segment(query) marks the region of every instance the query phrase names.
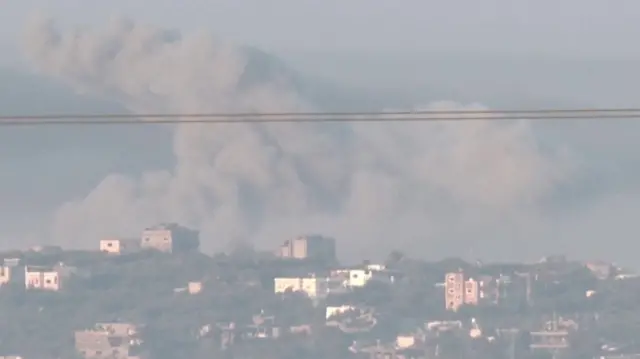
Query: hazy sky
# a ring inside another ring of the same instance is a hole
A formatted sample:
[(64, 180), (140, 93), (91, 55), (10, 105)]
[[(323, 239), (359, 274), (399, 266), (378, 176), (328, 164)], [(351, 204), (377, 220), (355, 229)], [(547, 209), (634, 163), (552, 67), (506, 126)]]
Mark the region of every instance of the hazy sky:
[[(141, 144), (144, 131), (73, 130), (67, 133), (22, 130), (2, 133), (5, 153), (19, 153), (20, 145), (30, 148), (29, 157), (8, 156), (0, 176), (1, 192), (22, 203), (18, 208), (32, 214), (40, 197), (52, 197), (48, 210), (57, 216), (58, 239), (75, 244), (106, 234), (106, 227), (129, 231), (145, 220), (185, 218), (203, 226), (209, 235), (217, 238), (259, 234), (271, 245), (294, 230), (319, 229), (347, 237), (353, 253), (372, 253), (402, 243), (418, 254), (448, 253), (463, 244), (476, 247), (475, 253), (503, 258), (566, 251), (585, 257), (632, 259), (615, 246), (626, 246), (635, 229), (640, 163), (637, 123), (602, 123), (572, 124), (407, 127), (348, 126), (344, 128), (292, 129), (280, 128), (212, 133), (181, 127), (170, 141), (166, 132), (154, 132), (148, 146)], [(167, 1), (31, 1), (1, 2), (0, 64), (22, 66), (80, 89), (100, 94), (118, 94), (124, 105), (188, 111), (248, 108), (264, 111), (301, 107), (303, 100), (276, 85), (260, 57), (253, 63), (268, 74), (253, 91), (245, 92), (235, 86), (244, 80), (243, 53), (196, 34), (211, 34), (242, 45), (254, 45), (283, 58), (307, 75), (320, 75), (374, 93), (369, 105), (458, 108), (479, 102), (487, 106), (514, 107), (637, 106), (640, 50), (633, 45), (640, 34), (640, 5), (635, 1), (464, 1), (452, 2), (407, 0), (397, 4), (387, 1)], [(39, 80), (11, 77), (25, 91), (15, 95), (14, 85), (0, 83), (0, 91), (12, 94), (3, 107), (18, 113), (33, 110), (32, 97), (45, 96), (52, 104), (63, 101), (33, 91)], [(51, 16), (60, 26), (57, 31), (40, 22), (27, 29), (27, 19), (37, 12)], [(173, 44), (160, 29), (149, 30), (146, 25), (183, 31), (184, 40)], [(53, 188), (34, 179), (34, 170), (46, 166)], [(69, 94), (63, 107), (76, 101), (92, 108), (87, 99)], [(90, 28), (82, 36), (72, 37), (67, 30), (80, 25)], [(118, 148), (118, 158), (131, 158), (125, 165), (117, 164), (110, 147)], [(148, 99), (149, 91), (163, 100), (160, 107)], [(67, 43), (51, 42), (59, 30)], [(128, 56), (113, 58), (106, 56), (115, 49)], [(19, 185), (37, 186), (37, 191), (20, 189)], [(83, 229), (83, 239), (69, 238)], [(109, 21), (123, 16), (134, 22)], [(16, 213), (16, 221), (29, 221)], [(601, 241), (614, 233), (615, 240)], [(434, 104), (438, 99), (454, 102)]]
[(103, 1), (65, 0), (50, 1), (23, 0), (19, 1), (2, 1), (3, 20), (0, 26), (1, 48), (14, 47), (25, 18), (35, 10), (45, 11), (66, 24), (89, 24), (104, 21), (112, 15), (125, 15), (144, 21), (185, 29), (211, 30), (224, 37), (279, 52), (297, 52), (367, 51), (377, 53), (404, 52), (425, 52), (442, 50), (495, 52), (538, 52), (569, 56), (576, 55), (606, 56), (640, 55), (640, 51), (633, 45), (640, 34), (640, 4), (633, 0), (620, 0), (613, 2), (594, 0), (569, 0), (560, 2), (549, 0), (527, 0), (511, 1), (493, 0), (477, 1), (469, 0), (452, 2), (425, 0), (407, 0), (400, 3), (381, 0), (326, 1), (296, 0), (279, 0), (275, 1), (245, 0), (240, 1), (198, 0), (179, 2), (170, 0), (138, 1), (121, 0)]

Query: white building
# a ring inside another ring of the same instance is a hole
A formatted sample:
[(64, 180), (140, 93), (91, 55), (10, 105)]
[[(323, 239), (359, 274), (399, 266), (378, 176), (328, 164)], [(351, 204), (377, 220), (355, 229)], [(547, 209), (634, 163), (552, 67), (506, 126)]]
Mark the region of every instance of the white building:
[(328, 278), (314, 277), (309, 277), (303, 278), (300, 277), (296, 278), (274, 278), (274, 293), (297, 292), (304, 292), (309, 298), (321, 298), (326, 296), (329, 292), (329, 284), (330, 282)]
[(140, 240), (136, 239), (128, 239), (111, 238), (107, 239), (100, 240), (99, 247), (101, 252), (111, 254), (124, 254), (133, 253), (139, 251), (141, 247)]
[(64, 263), (60, 263), (52, 267), (48, 266), (24, 266), (24, 273), (25, 286), (26, 290), (33, 289), (52, 291), (58, 291), (64, 288), (65, 283), (72, 275), (78, 273), (75, 267), (66, 266)]
[(373, 280), (389, 283), (394, 281), (394, 276), (383, 267), (385, 266), (377, 265), (368, 265), (363, 268), (349, 269), (340, 269), (332, 272), (332, 277), (337, 278), (335, 279), (341, 278), (345, 287), (353, 288), (358, 287), (363, 287)]
[(341, 306), (327, 306), (326, 309), (326, 319), (330, 319), (332, 317), (336, 315), (339, 315), (347, 312), (356, 310), (357, 309), (355, 306), (349, 305), (343, 305)]
[(51, 291), (58, 291), (62, 288), (63, 282), (63, 277), (60, 272), (54, 268), (39, 267), (29, 266), (25, 266), (25, 289), (37, 289)]

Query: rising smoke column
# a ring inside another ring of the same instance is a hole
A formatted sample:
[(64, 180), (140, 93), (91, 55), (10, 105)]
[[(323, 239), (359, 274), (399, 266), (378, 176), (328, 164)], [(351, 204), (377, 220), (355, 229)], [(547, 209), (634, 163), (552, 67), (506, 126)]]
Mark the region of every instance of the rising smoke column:
[[(447, 237), (495, 235), (495, 224), (516, 221), (522, 213), (528, 212), (566, 176), (562, 157), (540, 151), (527, 123), (475, 122), (464, 123), (358, 124), (323, 124), (177, 125), (174, 130), (175, 167), (167, 171), (146, 173), (137, 179), (114, 173), (105, 179), (91, 193), (62, 205), (53, 216), (53, 238), (66, 244), (89, 246), (105, 235), (136, 235), (143, 226), (162, 221), (176, 221), (200, 228), (205, 249), (218, 249), (234, 239), (251, 239), (264, 248), (298, 233), (319, 232), (336, 236), (347, 252), (375, 254), (405, 243), (417, 250), (427, 248), (430, 240)], [(81, 89), (120, 100), (135, 112), (277, 112), (315, 110), (312, 100), (299, 97), (288, 73), (274, 64), (273, 58), (257, 50), (230, 45), (206, 34), (184, 35), (123, 20), (114, 20), (104, 29), (60, 33), (49, 19), (39, 19), (29, 24), (25, 39), (26, 54), (36, 69)], [(443, 102), (420, 107), (428, 109), (479, 109), (483, 107)]]

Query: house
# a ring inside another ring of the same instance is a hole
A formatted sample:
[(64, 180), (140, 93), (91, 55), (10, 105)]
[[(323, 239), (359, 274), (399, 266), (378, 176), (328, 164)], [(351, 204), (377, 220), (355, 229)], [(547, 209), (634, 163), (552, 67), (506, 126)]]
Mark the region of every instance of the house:
[(334, 270), (331, 274), (336, 280), (340, 278), (343, 282), (343, 286), (351, 288), (358, 287), (363, 287), (372, 280), (387, 283), (392, 283), (394, 280), (394, 275), (382, 267), (378, 266), (369, 265), (362, 268), (342, 269)]
[(100, 240), (99, 247), (101, 252), (109, 254), (127, 254), (136, 252), (141, 250), (140, 239), (129, 239), (109, 238), (107, 239)]
[(76, 331), (74, 336), (76, 349), (84, 358), (89, 359), (113, 358), (117, 359), (132, 358), (134, 353), (134, 349), (142, 343), (137, 334), (137, 327), (130, 323), (97, 323), (94, 328), (87, 330)]
[(24, 271), (20, 264), (20, 258), (5, 258), (2, 266), (0, 266), (0, 286), (7, 285), (13, 283), (23, 283), (24, 279)]
[(65, 283), (72, 275), (76, 273), (76, 268), (74, 267), (67, 266), (63, 263), (59, 263), (54, 266), (36, 266), (28, 265), (24, 267), (24, 281), (26, 290), (34, 289), (50, 291), (58, 291), (64, 288)]
[(34, 266), (25, 266), (24, 272), (25, 274), (25, 287), (27, 290), (32, 289), (36, 289), (50, 291), (59, 291), (63, 286), (63, 277), (61, 272), (54, 267)]
[(12, 268), (7, 266), (3, 266), (1, 267), (0, 268), (0, 285), (5, 285), (10, 283), (11, 279), (11, 272)]
[(168, 224), (162, 224), (145, 229), (142, 233), (140, 241), (140, 248), (146, 250), (154, 250), (167, 253), (197, 251), (200, 243), (199, 238), (199, 232), (173, 223)]

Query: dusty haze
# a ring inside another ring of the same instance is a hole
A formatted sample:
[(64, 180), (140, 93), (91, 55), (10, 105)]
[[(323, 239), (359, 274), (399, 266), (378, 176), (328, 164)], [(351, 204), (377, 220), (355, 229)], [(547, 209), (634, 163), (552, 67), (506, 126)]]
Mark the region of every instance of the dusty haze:
[[(476, 122), (463, 124), (282, 124), (205, 126), (181, 124), (174, 129), (173, 145), (176, 166), (165, 171), (149, 172), (135, 178), (117, 174), (110, 175), (85, 197), (63, 204), (55, 213), (52, 227), (55, 241), (85, 247), (104, 235), (134, 235), (141, 227), (160, 221), (178, 221), (201, 229), (206, 250), (220, 249), (235, 239), (251, 240), (261, 247), (273, 245), (285, 238), (301, 232), (319, 232), (335, 236), (345, 245), (345, 254), (375, 255), (398, 246), (484, 236), (497, 232), (495, 226), (507, 219), (514, 224), (497, 230), (507, 236), (538, 215), (538, 203), (571, 174), (565, 153), (540, 149), (527, 123)], [(299, 93), (286, 72), (269, 64), (276, 61), (259, 51), (226, 43), (206, 34), (181, 34), (118, 18), (103, 28), (67, 33), (58, 32), (51, 20), (40, 18), (30, 23), (25, 38), (26, 54), (37, 69), (86, 91), (116, 98), (134, 111), (198, 112), (323, 110)], [(443, 102), (430, 104), (416, 104), (416, 108), (483, 108), (479, 105)]]

